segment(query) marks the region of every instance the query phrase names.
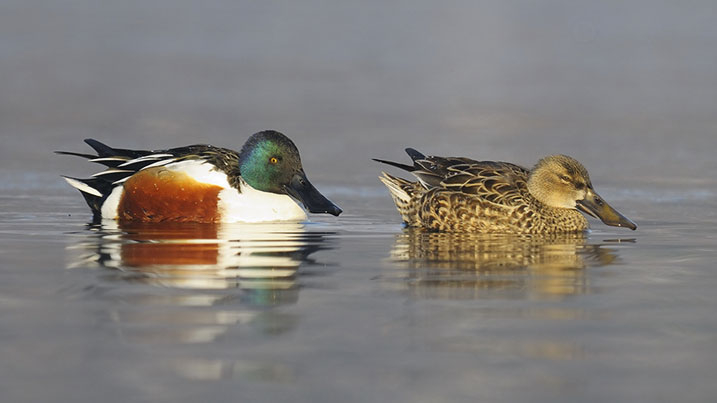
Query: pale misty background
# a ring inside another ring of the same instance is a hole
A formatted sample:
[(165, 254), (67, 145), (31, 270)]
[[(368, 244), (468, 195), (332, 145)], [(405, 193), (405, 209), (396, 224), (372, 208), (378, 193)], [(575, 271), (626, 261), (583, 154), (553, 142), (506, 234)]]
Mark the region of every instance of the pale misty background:
[[(717, 1), (700, 1), (198, 1), (164, 0), (84, 1), (0, 1), (0, 362), (0, 399), (4, 402), (250, 401), (331, 402), (708, 402), (717, 397), (715, 235), (717, 212)], [(238, 149), (249, 135), (265, 128), (283, 131), (297, 143), (310, 181), (346, 211), (339, 217), (312, 215), (312, 222), (270, 238), (247, 229), (211, 238), (204, 226), (182, 243), (139, 231), (88, 225), (90, 214), (79, 193), (60, 179), (61, 174), (86, 178), (100, 166), (52, 151), (90, 152), (82, 140), (91, 136), (114, 147), (155, 149), (201, 143)], [(586, 164), (597, 192), (640, 227), (634, 232), (591, 220), (594, 229), (582, 239), (533, 238), (496, 242), (403, 230), (391, 199), (377, 177), (383, 168), (370, 157), (404, 161), (407, 145), (429, 154), (504, 160), (530, 166), (546, 154), (567, 153)], [(187, 272), (182, 264), (141, 264), (124, 258), (143, 246), (171, 246), (170, 256), (208, 237), (230, 257), (251, 257), (253, 240), (274, 251), (290, 273), (276, 275), (271, 258), (261, 278), (253, 266), (215, 264), (205, 271)], [(299, 249), (287, 253), (287, 239)]]
[(587, 164), (595, 182), (625, 187), (650, 183), (715, 184), (710, 174), (717, 166), (712, 154), (717, 146), (717, 5), (712, 1), (606, 1), (456, 1), (329, 2), (142, 1), (3, 1), (0, 7), (0, 156), (3, 182), (70, 190), (54, 174), (60, 172), (83, 176), (95, 169), (70, 158), (51, 155), (53, 149), (88, 151), (81, 139), (91, 136), (118, 147), (163, 148), (203, 142), (238, 149), (250, 133), (269, 128), (285, 132), (299, 145), (309, 176), (320, 185), (381, 186), (375, 178), (381, 168), (368, 158), (404, 159), (403, 148), (409, 145), (430, 154), (505, 160), (530, 165), (547, 153), (568, 153)]

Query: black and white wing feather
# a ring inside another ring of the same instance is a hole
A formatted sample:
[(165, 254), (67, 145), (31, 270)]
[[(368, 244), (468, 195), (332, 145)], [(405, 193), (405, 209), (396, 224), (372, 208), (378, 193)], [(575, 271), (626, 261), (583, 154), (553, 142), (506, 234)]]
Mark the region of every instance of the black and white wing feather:
[(94, 174), (89, 178), (84, 179), (66, 176), (62, 176), (70, 185), (79, 190), (92, 210), (96, 218), (100, 216), (102, 204), (112, 192), (114, 188), (122, 184), (133, 175), (141, 170), (170, 164), (181, 161), (192, 160), (203, 160), (215, 164), (217, 168), (229, 173), (238, 170), (238, 155), (234, 151), (207, 145), (195, 145), (164, 150), (157, 150), (153, 151), (113, 148), (93, 139), (86, 139), (85, 143), (94, 149), (97, 155), (63, 151), (57, 151), (58, 154), (78, 156), (87, 159), (92, 162), (104, 165), (105, 169)]

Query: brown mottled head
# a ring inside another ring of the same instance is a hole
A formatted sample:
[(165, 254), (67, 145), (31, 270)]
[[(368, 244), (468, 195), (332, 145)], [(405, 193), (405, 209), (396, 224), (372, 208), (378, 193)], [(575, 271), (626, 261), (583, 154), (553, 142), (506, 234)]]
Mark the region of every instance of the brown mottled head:
[(531, 171), (528, 181), (528, 191), (538, 200), (549, 207), (558, 208), (578, 209), (601, 220), (607, 225), (627, 227), (634, 230), (636, 226), (633, 222), (619, 213), (606, 203), (594, 190), (587, 171), (582, 164), (573, 158), (563, 155), (553, 155), (541, 159)]
[(528, 182), (529, 192), (540, 201), (548, 206), (562, 208), (576, 208), (576, 200), (584, 198), (588, 188), (592, 187), (587, 170), (576, 159), (563, 155), (553, 155), (541, 159), (531, 171)]

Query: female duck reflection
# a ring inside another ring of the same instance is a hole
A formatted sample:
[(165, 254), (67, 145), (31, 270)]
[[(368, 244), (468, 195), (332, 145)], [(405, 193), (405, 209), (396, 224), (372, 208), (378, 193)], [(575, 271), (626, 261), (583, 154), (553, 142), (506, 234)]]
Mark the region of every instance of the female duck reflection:
[(298, 296), (296, 281), (299, 265), (313, 263), (309, 256), (319, 250), (332, 248), (327, 240), (328, 232), (307, 231), (307, 225), (300, 223), (232, 224), (171, 223), (162, 224), (124, 223), (118, 226), (115, 222), (106, 222), (99, 226), (90, 226), (91, 230), (96, 231), (97, 236), (73, 247), (82, 251), (71, 266), (86, 267), (88, 262), (96, 261), (101, 266), (120, 270), (124, 279), (168, 287), (187, 289), (222, 289), (240, 287), (244, 292), (244, 302), (254, 305), (269, 305), (293, 303)]
[(391, 260), (409, 267), (402, 282), (410, 291), (420, 297), (459, 299), (482, 298), (499, 296), (508, 298), (557, 297), (586, 293), (590, 287), (584, 268), (609, 265), (618, 259), (615, 249), (606, 247), (605, 243), (590, 244), (586, 235), (582, 233), (544, 235), (490, 235), (429, 232), (414, 228), (408, 228), (398, 235), (391, 253)]

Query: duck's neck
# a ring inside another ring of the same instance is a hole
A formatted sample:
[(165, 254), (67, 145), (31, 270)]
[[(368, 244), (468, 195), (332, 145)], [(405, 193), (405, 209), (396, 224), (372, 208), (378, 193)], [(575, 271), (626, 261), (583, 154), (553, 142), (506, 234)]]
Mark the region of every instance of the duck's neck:
[(580, 212), (574, 209), (548, 206), (530, 193), (526, 199), (530, 207), (534, 212), (538, 222), (546, 228), (561, 228), (567, 231), (583, 231), (589, 228), (588, 222)]

